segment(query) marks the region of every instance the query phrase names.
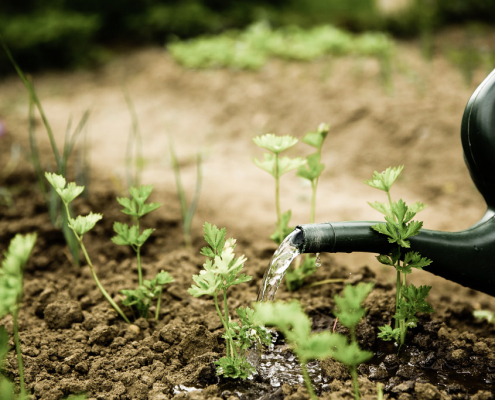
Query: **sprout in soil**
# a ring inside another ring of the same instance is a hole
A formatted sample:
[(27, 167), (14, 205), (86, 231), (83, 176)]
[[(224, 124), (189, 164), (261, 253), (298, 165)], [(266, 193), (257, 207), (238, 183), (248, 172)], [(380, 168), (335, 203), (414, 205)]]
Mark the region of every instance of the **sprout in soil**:
[[(264, 327), (255, 322), (253, 309), (239, 307), (236, 311), (240, 319), (241, 325), (230, 319), (227, 301), (227, 291), (229, 287), (250, 281), (252, 277), (241, 273), (246, 259), (244, 255), (236, 259), (234, 254), (235, 240), (231, 238), (225, 239), (226, 232), (225, 228), (219, 229), (214, 225), (206, 222), (204, 226), (204, 238), (210, 246), (202, 248), (201, 254), (208, 257), (200, 274), (193, 276), (194, 284), (187, 291), (196, 298), (205, 295), (213, 296), (216, 310), (225, 330), (223, 337), (226, 341), (226, 356), (215, 362), (217, 366), (217, 374), (225, 377), (246, 379), (257, 370), (247, 360), (246, 351), (255, 344), (271, 344), (271, 335)], [(220, 308), (218, 296), (221, 292), (223, 299), (223, 313)]]
[[(315, 132), (309, 132), (303, 137), (302, 141), (307, 144), (316, 148), (316, 152), (311, 154), (306, 157), (306, 164), (299, 167), (296, 175), (307, 180), (311, 183), (312, 194), (311, 199), (310, 224), (315, 223), (316, 201), (316, 195), (319, 178), (325, 166), (321, 161), (321, 150), (325, 139), (329, 131), (329, 124), (321, 123)], [(285, 278), (286, 285), (289, 291), (295, 291), (304, 284), (305, 278), (311, 275), (315, 272), (317, 267), (316, 262), (316, 257), (312, 257), (307, 253), (302, 264), (299, 262), (300, 258), (297, 258), (293, 267), (287, 271)]]
[(138, 277), (139, 284), (138, 288), (133, 290), (129, 289), (119, 291), (126, 296), (123, 301), (123, 305), (132, 307), (136, 309), (140, 317), (148, 318), (149, 309), (154, 299), (158, 298), (155, 319), (158, 319), (160, 309), (162, 290), (163, 285), (174, 281), (168, 272), (161, 270), (153, 280), (143, 280), (141, 260), (141, 248), (155, 229), (146, 229), (141, 232), (140, 221), (145, 215), (155, 210), (162, 205), (158, 203), (146, 203), (153, 189), (153, 185), (142, 186), (138, 188), (132, 187), (130, 189), (131, 199), (127, 198), (117, 198), (118, 203), (125, 208), (121, 212), (134, 218), (135, 224), (131, 226), (118, 222), (114, 223), (113, 228), (116, 234), (111, 240), (118, 245), (129, 246), (135, 251), (137, 259)]
[[(8, 314), (12, 315), (13, 321), (15, 349), (17, 354), (18, 370), (20, 382), (20, 399), (26, 399), (27, 395), (24, 378), (24, 371), (20, 343), (18, 320), (18, 313), (22, 299), (23, 289), (23, 277), (24, 267), (28, 260), (35, 243), (37, 237), (35, 233), (24, 235), (17, 234), (11, 241), (0, 268), (0, 318)], [(8, 335), (3, 327), (0, 327), (0, 373), (2, 368), (2, 361), (8, 350)], [(13, 398), (12, 393), (13, 385), (0, 375), (0, 399), (6, 399)]]
[(255, 318), (268, 326), (275, 326), (284, 336), (299, 361), (306, 387), (312, 399), (318, 399), (313, 388), (306, 366), (308, 361), (316, 359), (320, 360), (331, 357), (347, 366), (352, 377), (355, 400), (360, 398), (357, 376), (357, 366), (372, 357), (372, 352), (361, 350), (356, 339), (355, 329), (360, 320), (364, 317), (366, 311), (361, 305), (373, 287), (372, 283), (361, 283), (355, 287), (347, 286), (344, 290), (342, 297), (336, 295), (335, 299), (338, 309), (335, 313), (341, 324), (350, 329), (351, 341), (344, 335), (327, 331), (311, 334), (311, 321), (302, 309), (299, 303), (295, 301), (288, 303), (277, 302), (273, 303), (255, 303)]
[(101, 284), (96, 274), (94, 267), (83, 242), (83, 238), (84, 234), (91, 230), (102, 217), (102, 214), (96, 214), (91, 212), (85, 216), (79, 216), (75, 219), (71, 217), (69, 206), (73, 200), (83, 192), (84, 186), (77, 186), (73, 181), (66, 185), (66, 181), (63, 176), (52, 173), (44, 173), (47, 179), (53, 187), (64, 203), (68, 219), (68, 226), (73, 232), (82, 250), (94, 280), (97, 286), (103, 295), (112, 306), (127, 323), (131, 323), (126, 316)]
[(369, 203), (371, 207), (385, 215), (386, 222), (371, 226), (374, 230), (388, 237), (388, 242), (397, 244), (390, 253), (377, 256), (377, 260), (382, 264), (393, 266), (396, 270), (396, 297), (395, 328), (388, 325), (380, 327), (379, 337), (387, 341), (394, 339), (401, 347), (404, 343), (408, 327), (416, 327), (418, 320), (416, 316), (417, 312), (430, 313), (434, 312), (433, 308), (426, 300), (431, 287), (426, 285), (417, 287), (412, 284), (407, 285), (406, 276), (412, 272), (412, 268), (422, 269), (432, 263), (430, 259), (421, 256), (418, 252), (410, 251), (403, 253), (403, 249), (410, 249), (410, 243), (407, 239), (418, 234), (423, 225), (422, 221), (413, 221), (414, 216), (427, 206), (423, 203), (417, 202), (409, 206), (401, 199), (395, 202), (391, 201), (390, 189), (402, 171), (404, 166), (390, 167), (381, 173), (375, 171), (372, 179), (364, 181), (368, 186), (387, 192), (388, 203), (375, 202)]

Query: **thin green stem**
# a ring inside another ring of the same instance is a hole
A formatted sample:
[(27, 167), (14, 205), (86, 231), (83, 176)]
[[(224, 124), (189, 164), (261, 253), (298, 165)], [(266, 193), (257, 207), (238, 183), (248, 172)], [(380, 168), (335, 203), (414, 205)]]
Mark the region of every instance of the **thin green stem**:
[[(73, 230), (72, 230), (82, 250), (89, 267), (94, 280), (98, 287), (100, 291), (112, 306), (119, 314), (123, 318), (126, 323), (130, 324), (130, 322), (120, 308), (106, 291), (100, 282), (97, 276), (90, 258), (85, 247), (81, 237)], [(69, 209), (67, 203), (64, 202), (68, 218), (70, 215)]]
[(306, 362), (301, 362), (301, 369), (305, 384), (309, 394), (312, 400), (318, 400), (318, 398), (315, 393), (312, 384), (310, 377), (307, 370)]
[(359, 400), (360, 399), (360, 395), (358, 378), (357, 369), (355, 365), (354, 365), (349, 368), (349, 370), (352, 378), (354, 391), (355, 400)]
[[(228, 312), (228, 304), (227, 300), (226, 289), (224, 289), (223, 292), (224, 303), (225, 315), (225, 321), (227, 322), (227, 326), (230, 321), (229, 315)], [(238, 355), (233, 342), (233, 339), (230, 333), (230, 329), (228, 332), (228, 334), (230, 342), (231, 349), (234, 356), (236, 359), (238, 356)]]
[(157, 320), (157, 322), (159, 318), (160, 306), (161, 308), (162, 292), (162, 286), (160, 286), (160, 290), (157, 302), (157, 305), (155, 315), (155, 320)]
[(142, 271), (141, 266), (140, 247), (142, 246), (138, 246), (136, 250), (137, 261), (138, 273), (139, 282), (139, 286), (142, 286), (143, 284)]
[(315, 221), (316, 200), (316, 195), (317, 189), (318, 179), (315, 179), (311, 181), (312, 191), (311, 208), (310, 217), (310, 222), (312, 225)]
[[(400, 272), (397, 270), (396, 279), (396, 306), (395, 310), (396, 314), (398, 314), (398, 310), (401, 293), (401, 279)], [(396, 318), (395, 321), (395, 328), (399, 327), (399, 322)], [(396, 265), (396, 270), (397, 268), (397, 266)]]
[(22, 399), (26, 398), (26, 392), (24, 376), (24, 372), (22, 356), (20, 342), (19, 334), (18, 319), (18, 310), (19, 304), (17, 304), (15, 310), (12, 314), (13, 318), (14, 338), (15, 344), (18, 363), (18, 368), (20, 383), (20, 393)]
[(126, 323), (130, 324), (130, 322), (120, 308), (106, 291), (100, 282), (97, 276), (92, 263), (87, 252), (82, 240), (83, 239), (76, 234), (76, 238), (77, 238), (82, 250), (89, 267), (94, 280), (98, 287), (101, 292), (107, 300), (125, 321)]
[[(217, 313), (219, 315), (225, 330), (227, 334), (228, 330), (228, 327), (222, 315), (222, 313), (219, 307), (218, 301), (218, 297), (216, 291), (213, 296)], [(230, 357), (230, 346), (228, 342), (226, 348), (226, 353), (227, 357)]]
[(277, 153), (275, 156), (274, 174), (275, 178), (275, 200), (276, 208), (277, 220), (277, 224), (279, 224), (281, 220), (281, 216), (280, 197), (280, 178), (278, 169), (278, 165), (279, 157)]

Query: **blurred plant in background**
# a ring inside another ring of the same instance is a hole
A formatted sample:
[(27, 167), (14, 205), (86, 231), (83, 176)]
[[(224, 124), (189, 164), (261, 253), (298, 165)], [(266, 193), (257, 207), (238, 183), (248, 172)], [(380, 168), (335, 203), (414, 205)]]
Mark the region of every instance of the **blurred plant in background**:
[[(116, 2), (92, 0), (73, 0), (69, 1), (47, 0), (42, 2), (31, 0), (20, 2), (13, 0), (3, 0), (0, 4), (0, 31), (12, 53), (22, 67), (31, 71), (52, 67), (62, 68), (99, 63), (109, 58), (112, 49), (126, 50), (136, 46), (168, 43), (175, 38), (184, 39), (206, 34), (221, 33), (231, 29), (243, 29), (260, 20), (266, 21), (276, 29), (293, 25), (303, 28), (309, 28), (318, 25), (329, 24), (352, 32), (377, 31), (387, 32), (397, 37), (421, 37), (425, 56), (431, 55), (433, 34), (446, 26), (476, 22), (490, 25), (495, 19), (495, 0), (285, 0), (183, 0), (149, 0), (142, 2), (123, 0)], [(0, 54), (0, 74), (11, 73), (4, 54)]]

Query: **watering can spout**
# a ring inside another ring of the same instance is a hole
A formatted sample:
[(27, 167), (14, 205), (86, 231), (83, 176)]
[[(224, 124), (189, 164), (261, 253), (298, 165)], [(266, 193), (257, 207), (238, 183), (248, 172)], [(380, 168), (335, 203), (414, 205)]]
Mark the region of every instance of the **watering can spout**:
[[(471, 97), (465, 109), (461, 126), (461, 138), (465, 162), (473, 181), (488, 205), (484, 216), (473, 226), (463, 231), (455, 232), (445, 232), (422, 229), (417, 236), (408, 238), (411, 244), (411, 249), (433, 261), (426, 269), (430, 272), (470, 288), (495, 296), (495, 69), (479, 86)], [(291, 243), (302, 253), (333, 252), (365, 252), (383, 254), (389, 254), (393, 245), (388, 242), (385, 236), (373, 230), (371, 226), (380, 222), (354, 221), (299, 225)]]

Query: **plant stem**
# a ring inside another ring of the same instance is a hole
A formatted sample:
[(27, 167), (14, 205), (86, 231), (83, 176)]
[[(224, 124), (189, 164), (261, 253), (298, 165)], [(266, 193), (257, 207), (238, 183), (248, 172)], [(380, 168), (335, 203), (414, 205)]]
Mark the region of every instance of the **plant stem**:
[(85, 247), (82, 241), (82, 238), (75, 233), (76, 237), (77, 238), (82, 250), (91, 272), (94, 280), (98, 287), (101, 292), (107, 300), (125, 321), (126, 323), (130, 324), (130, 322), (120, 308), (106, 291), (100, 282), (97, 276), (92, 263), (87, 252)]
[(315, 393), (307, 370), (306, 363), (301, 361), (301, 369), (305, 384), (309, 394), (312, 400), (318, 400), (318, 398)]
[[(226, 289), (224, 289), (223, 292), (224, 303), (225, 315), (225, 320), (228, 326), (229, 321), (230, 321), (228, 313), (228, 304), (227, 300)], [(230, 342), (231, 349), (234, 356), (236, 359), (238, 356), (238, 355), (233, 342), (233, 338), (231, 336), (230, 331), (229, 329), (228, 334)]]
[(17, 356), (18, 364), (18, 368), (20, 383), (20, 390), (21, 398), (24, 399), (26, 398), (26, 392), (24, 376), (24, 372), (22, 356), (20, 344), (19, 332), (18, 323), (18, 310), (19, 304), (16, 304), (15, 310), (12, 314), (13, 318), (14, 338)]
[(318, 180), (317, 178), (311, 181), (312, 191), (311, 207), (310, 218), (310, 222), (312, 225), (315, 221), (316, 198), (316, 194), (317, 188)]
[(354, 392), (355, 400), (359, 400), (360, 398), (359, 385), (358, 378), (357, 369), (355, 365), (354, 365), (349, 368), (351, 375), (353, 383)]
[[(213, 295), (216, 309), (217, 313), (219, 316), (225, 329), (226, 333), (228, 332), (228, 328), (224, 319), (222, 315), (222, 313), (219, 307), (218, 301), (218, 297), (216, 291)], [(229, 343), (227, 343), (226, 350), (227, 357), (230, 357), (230, 347)]]
[[(395, 310), (396, 314), (398, 314), (398, 310), (401, 292), (401, 279), (400, 272), (397, 270), (396, 277), (396, 306)], [(395, 321), (395, 328), (399, 327), (399, 322), (396, 318)], [(397, 268), (397, 266), (396, 265), (396, 270)]]
[(158, 322), (159, 317), (159, 313), (161, 305), (162, 293), (162, 286), (160, 286), (160, 293), (157, 301), (157, 305), (155, 315), (155, 320), (157, 320)]
[(279, 162), (279, 155), (275, 154), (274, 174), (275, 180), (275, 200), (277, 219), (277, 223), (279, 223), (281, 219), (280, 197), (280, 179), (278, 166)]
[(139, 286), (142, 286), (143, 284), (142, 272), (141, 265), (140, 250), (140, 246), (138, 246), (136, 250), (137, 260), (138, 274), (139, 282)]

